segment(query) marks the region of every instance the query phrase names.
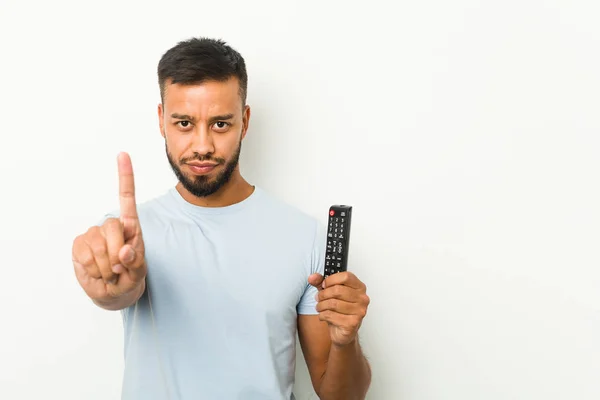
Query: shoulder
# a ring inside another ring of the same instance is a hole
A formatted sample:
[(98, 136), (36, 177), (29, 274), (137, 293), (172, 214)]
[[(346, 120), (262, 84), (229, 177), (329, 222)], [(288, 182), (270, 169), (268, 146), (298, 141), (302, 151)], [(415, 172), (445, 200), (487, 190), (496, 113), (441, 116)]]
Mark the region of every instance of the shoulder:
[(276, 224), (285, 229), (294, 229), (296, 232), (301, 231), (315, 233), (323, 227), (318, 218), (301, 209), (301, 208), (290, 203), (263, 189), (257, 188), (257, 206), (259, 207), (261, 215), (269, 222)]
[(272, 238), (274, 242), (281, 243), (285, 247), (289, 245), (307, 255), (316, 262), (321, 258), (326, 242), (326, 225), (321, 222), (319, 218), (303, 210), (299, 207), (295, 206), (276, 196), (265, 191), (260, 191), (260, 206), (263, 210), (260, 223), (262, 231), (267, 231), (277, 236)]

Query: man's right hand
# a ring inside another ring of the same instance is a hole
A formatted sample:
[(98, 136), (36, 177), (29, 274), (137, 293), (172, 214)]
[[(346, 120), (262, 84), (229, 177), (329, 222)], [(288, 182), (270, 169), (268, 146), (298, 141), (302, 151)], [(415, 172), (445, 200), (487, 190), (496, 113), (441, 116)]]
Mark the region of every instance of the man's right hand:
[(111, 309), (122, 309), (132, 304), (139, 299), (145, 288), (145, 279), (147, 271), (144, 246), (141, 228), (137, 212), (133, 170), (130, 157), (125, 153), (121, 153), (118, 158), (120, 209), (120, 218), (108, 218), (102, 226), (93, 226), (85, 233), (76, 237), (73, 243), (72, 254), (76, 276), (80, 284), (86, 293), (95, 303), (104, 308)]

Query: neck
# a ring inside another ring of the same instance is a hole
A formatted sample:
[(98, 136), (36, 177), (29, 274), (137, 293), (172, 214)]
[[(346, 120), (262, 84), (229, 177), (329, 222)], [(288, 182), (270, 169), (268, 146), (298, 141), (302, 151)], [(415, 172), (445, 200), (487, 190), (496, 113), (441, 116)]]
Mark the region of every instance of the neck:
[(238, 203), (249, 197), (254, 192), (254, 186), (250, 185), (241, 175), (237, 170), (231, 177), (231, 179), (216, 192), (206, 197), (199, 197), (195, 196), (186, 190), (181, 183), (177, 183), (176, 189), (186, 201), (194, 205), (205, 207), (224, 207)]

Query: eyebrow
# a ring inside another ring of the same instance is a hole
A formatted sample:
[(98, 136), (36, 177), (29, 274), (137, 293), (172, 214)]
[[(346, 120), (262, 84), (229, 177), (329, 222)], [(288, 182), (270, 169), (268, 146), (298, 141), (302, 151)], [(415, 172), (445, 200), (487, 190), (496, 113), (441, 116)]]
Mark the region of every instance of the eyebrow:
[[(227, 114), (214, 116), (210, 118), (210, 122), (212, 122), (224, 120), (229, 120), (233, 118), (234, 118), (234, 114), (230, 113), (231, 114)], [(174, 114), (171, 114), (171, 118), (184, 120), (188, 120), (194, 122), (197, 120), (193, 117), (185, 114), (172, 113)]]

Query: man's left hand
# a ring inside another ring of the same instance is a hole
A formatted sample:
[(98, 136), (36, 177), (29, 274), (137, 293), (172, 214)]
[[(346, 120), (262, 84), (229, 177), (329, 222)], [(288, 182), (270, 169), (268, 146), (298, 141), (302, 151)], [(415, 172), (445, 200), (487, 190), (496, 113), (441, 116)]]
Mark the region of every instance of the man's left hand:
[(353, 273), (346, 271), (330, 275), (325, 280), (321, 274), (312, 274), (309, 278), (309, 283), (318, 289), (317, 300), (317, 308), (320, 320), (325, 321), (329, 324), (329, 329), (331, 340), (334, 345), (343, 346), (350, 344), (355, 340), (359, 329), (366, 314), (370, 299), (366, 293), (366, 285), (357, 278)]

